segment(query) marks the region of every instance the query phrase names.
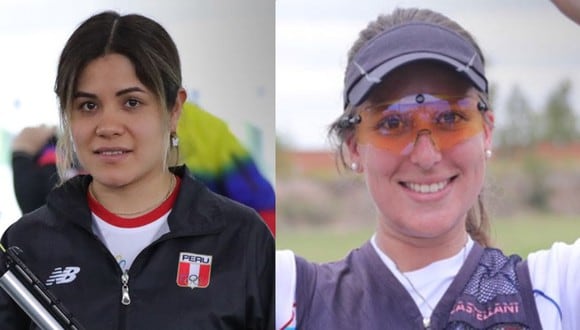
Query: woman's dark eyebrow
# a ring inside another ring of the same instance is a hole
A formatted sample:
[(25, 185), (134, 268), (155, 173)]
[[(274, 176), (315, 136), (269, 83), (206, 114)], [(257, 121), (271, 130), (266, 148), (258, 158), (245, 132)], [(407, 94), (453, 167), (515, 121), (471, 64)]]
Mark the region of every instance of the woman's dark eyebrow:
[(133, 92), (139, 92), (146, 93), (146, 91), (139, 87), (136, 86), (134, 87), (127, 88), (119, 91), (114, 95), (118, 96), (122, 96), (121, 95)]
[(73, 94), (73, 98), (77, 98), (82, 97), (96, 99), (97, 97), (96, 95), (91, 93), (79, 91), (78, 91)]
[[(114, 94), (117, 96), (121, 96), (121, 95), (133, 92), (139, 92), (146, 93), (146, 91), (139, 87), (131, 87), (119, 91)], [(97, 98), (96, 94), (80, 91), (78, 91), (74, 93), (73, 98), (77, 98), (81, 97), (90, 98), (96, 99)]]

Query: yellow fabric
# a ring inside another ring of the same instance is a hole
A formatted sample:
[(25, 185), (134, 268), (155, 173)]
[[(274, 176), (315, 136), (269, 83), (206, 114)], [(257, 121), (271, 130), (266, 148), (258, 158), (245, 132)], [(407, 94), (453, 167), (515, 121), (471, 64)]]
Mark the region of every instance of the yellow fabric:
[(180, 155), (181, 159), (192, 172), (200, 174), (204, 176), (215, 176), (220, 175), (232, 168), (234, 159), (242, 159), (248, 157), (249, 153), (240, 143), (230, 130), (225, 122), (219, 118), (204, 110), (196, 104), (186, 102), (183, 107), (181, 117), (178, 124), (177, 133), (180, 141), (179, 145)]

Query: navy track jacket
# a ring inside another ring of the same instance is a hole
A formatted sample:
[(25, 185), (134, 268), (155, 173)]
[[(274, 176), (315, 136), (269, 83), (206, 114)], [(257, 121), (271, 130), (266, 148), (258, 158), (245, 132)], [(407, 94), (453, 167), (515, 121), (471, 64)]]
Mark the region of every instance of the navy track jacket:
[[(7, 229), (2, 238), (3, 247), (18, 246), (24, 253), (20, 256), (41, 281), (49, 284), (48, 288), (86, 329), (274, 329), (274, 240), (269, 230), (254, 210), (212, 192), (188, 173), (184, 166), (171, 169), (183, 179), (178, 197), (168, 218), (170, 231), (144, 249), (137, 257), (128, 272), (127, 288), (131, 300), (128, 305), (122, 304), (122, 271), (114, 257), (91, 229), (91, 215), (86, 198), (91, 176), (77, 176), (51, 192), (45, 206), (25, 215)], [(27, 316), (4, 291), (0, 289), (0, 329), (36, 329)], [(190, 287), (183, 285), (190, 274), (203, 276), (206, 287)], [(190, 266), (201, 270), (182, 274)], [(206, 260), (205, 256), (211, 256), (211, 265), (203, 264)]]

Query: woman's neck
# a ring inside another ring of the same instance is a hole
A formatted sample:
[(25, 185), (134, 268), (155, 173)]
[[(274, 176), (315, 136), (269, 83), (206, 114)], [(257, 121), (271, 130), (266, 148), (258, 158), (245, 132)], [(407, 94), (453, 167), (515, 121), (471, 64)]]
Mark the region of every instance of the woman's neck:
[(464, 248), (468, 238), (467, 232), (463, 229), (459, 230), (455, 228), (441, 236), (432, 238), (409, 237), (393, 231), (385, 226), (379, 226), (377, 230), (376, 239), (376, 243), (381, 250), (394, 261), (399, 271), (406, 272), (416, 270), (424, 267), (436, 261), (448, 258), (456, 254)]
[(166, 200), (174, 189), (176, 180), (174, 175), (169, 172), (164, 172), (157, 176), (139, 180), (123, 185), (117, 186), (105, 185), (94, 180), (89, 187), (89, 191), (93, 197), (104, 207), (110, 212), (123, 217), (135, 217), (146, 213), (154, 209)]

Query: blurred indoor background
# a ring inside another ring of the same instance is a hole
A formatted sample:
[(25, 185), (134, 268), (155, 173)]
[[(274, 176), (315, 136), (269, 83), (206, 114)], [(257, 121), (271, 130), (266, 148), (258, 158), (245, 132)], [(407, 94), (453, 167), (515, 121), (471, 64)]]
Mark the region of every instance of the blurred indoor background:
[(121, 14), (138, 13), (155, 19), (166, 28), (176, 43), (181, 56), (184, 86), (188, 91), (188, 98), (206, 110), (222, 118), (251, 152), (264, 175), (273, 183), (274, 177), (275, 148), (274, 129), (274, 2), (270, 0), (251, 0), (241, 1), (219, 0), (212, 1), (194, 0), (101, 0), (85, 1), (61, 0), (1, 0), (0, 6), (0, 119), (0, 233), (21, 215), (13, 195), (9, 148), (11, 138), (25, 126), (58, 123), (57, 101), (53, 89), (58, 57), (68, 37), (79, 24), (91, 15), (106, 9), (118, 10)]

